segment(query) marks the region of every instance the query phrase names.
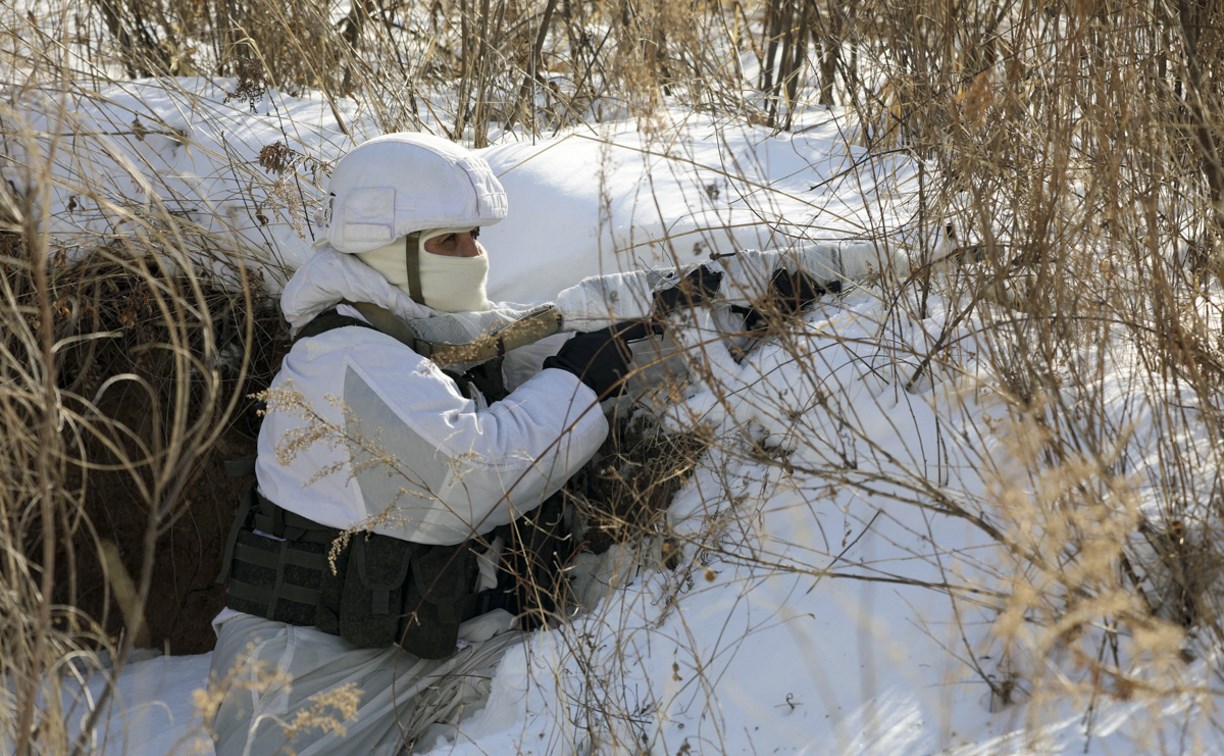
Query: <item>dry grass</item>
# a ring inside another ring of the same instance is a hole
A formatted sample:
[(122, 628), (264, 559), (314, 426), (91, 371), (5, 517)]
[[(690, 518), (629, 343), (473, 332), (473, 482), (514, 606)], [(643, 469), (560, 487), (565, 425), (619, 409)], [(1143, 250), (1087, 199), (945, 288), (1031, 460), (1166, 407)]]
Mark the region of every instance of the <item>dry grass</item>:
[[(92, 671), (116, 675), (133, 646), (170, 644), (184, 651), (201, 650), (198, 626), (184, 634), (185, 617), (215, 612), (220, 602), (211, 585), (219, 561), (211, 557), (236, 493), (219, 472), (224, 456), (249, 443), (236, 428), (255, 369), (270, 375), (278, 317), (246, 275), (241, 256), (200, 237), (192, 223), (156, 197), (144, 205), (107, 194), (113, 175), (95, 183), (87, 150), (81, 150), (79, 182), (69, 185), (75, 202), (113, 221), (112, 233), (52, 238), (52, 195), (65, 188), (52, 166), (68, 148), (43, 151), (39, 133), (25, 126), (19, 110), (9, 101), (0, 107), (5, 181), (0, 187), (2, 339), (0, 416), (5, 438), (0, 518), (5, 546), (2, 670), (6, 682), (0, 729), (16, 752), (92, 750), (110, 689), (88, 697), (81, 684)], [(209, 263), (229, 258), (224, 278)], [(61, 111), (59, 124), (71, 126), (71, 114)]]

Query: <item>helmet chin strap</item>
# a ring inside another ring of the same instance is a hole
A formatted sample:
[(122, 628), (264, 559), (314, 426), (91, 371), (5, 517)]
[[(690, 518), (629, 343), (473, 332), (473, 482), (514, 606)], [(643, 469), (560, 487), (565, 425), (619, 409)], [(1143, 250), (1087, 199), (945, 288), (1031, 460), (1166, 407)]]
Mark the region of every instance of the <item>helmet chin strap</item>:
[(422, 292), (418, 244), (419, 234), (414, 233), (404, 237), (406, 270), (409, 295), (412, 300), (420, 304), (425, 304)]

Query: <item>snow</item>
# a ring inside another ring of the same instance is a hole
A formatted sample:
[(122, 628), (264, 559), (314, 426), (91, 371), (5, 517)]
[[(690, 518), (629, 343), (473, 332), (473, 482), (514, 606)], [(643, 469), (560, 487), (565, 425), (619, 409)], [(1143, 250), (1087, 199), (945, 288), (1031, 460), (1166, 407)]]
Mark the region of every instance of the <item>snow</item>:
[[(111, 716), (97, 731), (90, 752), (122, 754), (212, 753), (212, 745), (196, 712), (194, 696), (197, 689), (203, 688), (208, 674), (211, 654), (187, 656), (149, 656), (149, 652), (141, 652), (144, 656), (131, 659), (123, 667), (115, 689), (115, 701), (109, 708)], [(87, 685), (93, 697), (99, 696), (105, 681), (96, 676)]]
[[(599, 752), (734, 753), (989, 753), (1026, 750), (1111, 753), (1157, 748), (1220, 749), (1219, 735), (1207, 724), (1214, 697), (1086, 701), (1070, 696), (1001, 705), (981, 677), (1004, 674), (991, 630), (999, 615), (974, 593), (937, 590), (944, 583), (1007, 592), (1015, 564), (972, 517), (984, 516), (985, 469), (1003, 464), (1005, 445), (987, 429), (1002, 413), (980, 384), (969, 322), (956, 326), (963, 341), (956, 370), (917, 371), (950, 316), (950, 303), (936, 293), (921, 318), (866, 284), (823, 301), (798, 320), (787, 340), (767, 339), (740, 362), (725, 348), (714, 316), (704, 310), (677, 319), (676, 337), (702, 355), (705, 370), (661, 420), (672, 430), (704, 426), (721, 443), (704, 457), (670, 509), (674, 533), (685, 547), (677, 570), (658, 568), (658, 541), (637, 545), (598, 605), (565, 628), (535, 633), (500, 662), (487, 706), (462, 723), (456, 741), (436, 743), (436, 753), (562, 753), (589, 747)], [(578, 130), (539, 140), (504, 139), (483, 151), (510, 194), (510, 218), (481, 234), (491, 257), (490, 296), (511, 301), (545, 301), (587, 276), (676, 263), (691, 264), (743, 248), (774, 249), (821, 242), (861, 247), (903, 266), (912, 231), (914, 167), (896, 156), (872, 156), (850, 142), (836, 112), (816, 111), (798, 134), (779, 134), (680, 113), (673, 129), (645, 134), (628, 122)], [(274, 290), (311, 252), (323, 177), (314, 167), (334, 160), (353, 145), (322, 100), (269, 94), (260, 104), (225, 102), (231, 82), (175, 81), (191, 97), (153, 81), (129, 83), (92, 95), (27, 94), (28, 140), (17, 163), (36, 164), (28, 152), (49, 156), (57, 178), (52, 233), (69, 246), (80, 233), (124, 233), (116, 208), (156, 201), (179, 207), (201, 235), (249, 255)], [(208, 749), (192, 696), (206, 685), (209, 656), (149, 658), (124, 665), (109, 733), (100, 752), (153, 754)], [(257, 164), (261, 148), (280, 141), (307, 158), (279, 178)], [(1210, 657), (1182, 669), (1183, 679), (1205, 691), (1212, 682)], [(356, 109), (343, 115), (358, 140), (375, 132)], [(44, 137), (71, 129), (94, 135), (66, 144)], [(972, 654), (985, 666), (979, 674), (965, 660)], [(1132, 390), (1119, 376), (1118, 402)], [(28, 181), (6, 164), (5, 179)]]
[[(706, 117), (687, 117), (666, 140), (640, 133), (632, 123), (615, 123), (566, 133), (545, 141), (509, 141), (478, 151), (490, 162), (514, 202), (509, 219), (483, 230), (482, 240), (494, 254), (489, 283), (489, 295), (505, 301), (543, 301), (586, 276), (666, 264), (690, 264), (744, 248), (765, 249), (823, 240), (872, 238), (874, 201), (893, 215), (910, 201), (913, 168), (894, 157), (873, 158), (837, 139), (842, 126), (831, 113), (822, 113), (803, 134), (771, 136), (766, 129), (717, 123)], [(111, 85), (97, 93), (37, 91), (23, 95), (24, 118), (12, 127), (31, 138), (13, 143), (14, 164), (6, 167), (6, 178), (25, 188), (43, 179), (23, 172), (21, 166), (50, 166), (53, 193), (50, 231), (58, 246), (73, 247), (78, 238), (121, 233), (134, 206), (160, 201), (189, 223), (192, 230), (234, 255), (241, 254), (265, 271), (274, 289), (310, 255), (321, 213), (324, 179), (322, 170), (356, 144), (379, 133), (354, 109), (342, 114), (354, 138), (342, 134), (329, 107), (320, 99), (286, 97), (271, 90), (255, 105), (232, 97), (235, 82), (180, 78), (169, 88), (152, 79)], [(262, 149), (285, 144), (293, 170), (278, 175), (260, 163)], [(71, 144), (38, 136), (77, 132)]]

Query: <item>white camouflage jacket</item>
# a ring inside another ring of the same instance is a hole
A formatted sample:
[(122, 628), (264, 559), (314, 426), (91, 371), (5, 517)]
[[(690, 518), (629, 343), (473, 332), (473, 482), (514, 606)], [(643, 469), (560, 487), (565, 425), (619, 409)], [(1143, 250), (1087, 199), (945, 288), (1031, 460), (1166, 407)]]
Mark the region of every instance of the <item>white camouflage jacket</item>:
[[(480, 398), (468, 399), (436, 365), (393, 338), (371, 328), (345, 326), (295, 343), (273, 383), (273, 398), (260, 430), (256, 473), (261, 493), (279, 506), (330, 527), (370, 526), (376, 532), (424, 544), (456, 544), (509, 522), (538, 506), (594, 455), (609, 429), (594, 392), (565, 370), (538, 370), (542, 359), (560, 343), (555, 339), (508, 353), (504, 369), (510, 396), (486, 405)], [(434, 315), (355, 258), (323, 246), (296, 272), (283, 291), (282, 309), (294, 331), (343, 300), (376, 304), (407, 320)], [(313, 434), (304, 408), (317, 415)], [(341, 304), (340, 313), (360, 317), (356, 310)]]

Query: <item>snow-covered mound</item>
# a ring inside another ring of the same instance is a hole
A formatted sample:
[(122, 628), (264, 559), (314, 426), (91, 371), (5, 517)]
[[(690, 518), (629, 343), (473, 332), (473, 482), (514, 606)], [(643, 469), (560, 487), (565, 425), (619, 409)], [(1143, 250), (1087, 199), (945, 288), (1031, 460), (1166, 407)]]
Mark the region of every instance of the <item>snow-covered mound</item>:
[[(800, 248), (818, 242), (869, 241), (853, 246), (852, 268), (879, 268), (903, 260), (912, 208), (913, 164), (901, 159), (871, 157), (842, 138), (840, 120), (829, 111), (802, 133), (772, 135), (762, 127), (732, 126), (689, 114), (677, 114), (677, 125), (664, 134), (645, 135), (629, 122), (575, 130), (541, 140), (507, 138), (481, 151), (509, 191), (510, 218), (481, 232), (491, 256), (490, 297), (506, 301), (541, 302), (585, 277), (624, 270), (694, 264), (742, 249)], [(41, 185), (50, 186), (49, 229), (60, 247), (103, 236), (156, 233), (154, 207), (163, 207), (195, 244), (213, 254), (239, 256), (264, 269), (273, 292), (310, 253), (317, 234), (329, 166), (355, 144), (378, 133), (356, 105), (336, 112), (319, 98), (290, 98), (270, 90), (255, 100), (237, 98), (233, 80), (180, 79), (117, 84), (96, 92), (26, 94), (22, 138), (4, 146), (16, 160), (0, 165), (0, 175), (22, 190)], [(351, 138), (336, 123), (341, 117)]]
[[(901, 239), (911, 208), (907, 191), (914, 167), (900, 160), (871, 158), (839, 137), (839, 122), (831, 115), (803, 134), (770, 135), (764, 128), (725, 125), (692, 116), (665, 137), (642, 134), (631, 124), (610, 124), (596, 134), (583, 129), (540, 142), (508, 142), (482, 151), (507, 189), (512, 204), (508, 219), (481, 234), (492, 255), (490, 294), (511, 301), (539, 301), (584, 277), (636, 269), (696, 264), (744, 249), (786, 249), (857, 240)], [(861, 268), (892, 264), (903, 249), (886, 243), (856, 245), (848, 267)], [(558, 258), (566, 263), (557, 271)]]

